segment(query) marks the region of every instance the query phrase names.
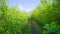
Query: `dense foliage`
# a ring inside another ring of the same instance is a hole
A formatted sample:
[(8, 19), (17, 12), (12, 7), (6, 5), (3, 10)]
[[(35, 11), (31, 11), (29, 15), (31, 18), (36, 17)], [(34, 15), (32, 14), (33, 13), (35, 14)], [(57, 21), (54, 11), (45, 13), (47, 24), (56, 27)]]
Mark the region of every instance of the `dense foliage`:
[[(49, 34), (50, 31), (50, 34), (54, 32), (54, 33), (59, 34), (60, 34), (60, 33), (55, 33), (58, 31), (60, 32), (59, 30), (60, 28), (59, 29), (60, 25), (60, 0), (52, 0), (44, 1), (46, 0), (41, 0), (41, 4), (39, 5), (37, 6), (39, 7), (35, 7), (37, 8), (33, 10), (31, 18), (32, 16), (33, 20), (36, 20), (43, 24), (45, 26), (41, 26), (47, 30), (43, 30), (45, 34), (46, 33), (47, 34), (48, 33)], [(41, 24), (40, 23), (40, 25), (41, 25)]]
[(19, 10), (14, 7), (8, 8), (8, 6), (6, 4), (5, 0), (1, 0), (0, 2), (1, 4), (0, 5), (3, 5), (1, 6), (0, 7), (0, 34), (15, 34), (13, 33), (17, 34), (15, 33), (19, 34), (17, 33), (21, 34), (22, 33), (21, 30), (27, 23), (29, 15), (28, 17), (28, 14), (26, 12), (22, 11)]

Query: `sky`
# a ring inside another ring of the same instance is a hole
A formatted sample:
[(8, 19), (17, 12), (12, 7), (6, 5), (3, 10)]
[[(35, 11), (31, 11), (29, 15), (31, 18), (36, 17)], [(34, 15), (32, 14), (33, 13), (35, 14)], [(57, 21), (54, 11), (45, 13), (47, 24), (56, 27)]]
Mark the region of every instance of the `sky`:
[(18, 5), (18, 7), (20, 10), (24, 10), (28, 12), (34, 9), (40, 2), (39, 0), (9, 0), (8, 3), (9, 1), (9, 6), (13, 6)]

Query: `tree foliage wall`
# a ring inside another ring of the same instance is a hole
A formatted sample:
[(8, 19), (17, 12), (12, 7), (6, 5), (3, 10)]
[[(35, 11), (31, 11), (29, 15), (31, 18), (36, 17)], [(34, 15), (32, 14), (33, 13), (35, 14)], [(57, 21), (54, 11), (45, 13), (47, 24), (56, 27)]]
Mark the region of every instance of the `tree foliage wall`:
[(59, 7), (60, 9), (59, 4), (60, 2), (57, 0), (58, 1), (54, 0), (50, 0), (50, 2), (49, 2), (42, 0), (41, 1), (42, 6), (40, 5), (37, 6), (39, 7), (35, 7), (37, 8), (33, 10), (32, 15), (33, 18), (38, 20), (43, 23), (49, 23), (57, 21), (59, 22), (59, 20), (58, 20), (60, 16), (60, 12)]
[(7, 1), (5, 0), (0, 0), (0, 6), (1, 4), (0, 9), (0, 34), (15, 34), (13, 33), (18, 34), (19, 31), (19, 34), (21, 34), (21, 30), (27, 23), (29, 17), (27, 13), (25, 11), (21, 11), (17, 9), (14, 7), (9, 8), (7, 5)]
[[(48, 33), (48, 34), (52, 34), (52, 33), (54, 34), (54, 33), (56, 33), (56, 34), (60, 34), (59, 32), (60, 32), (59, 29), (60, 29), (60, 0), (48, 0), (46, 1), (46, 0), (40, 0), (41, 4), (38, 5), (33, 11), (33, 12), (30, 14), (33, 15), (31, 17), (33, 20), (37, 20), (38, 22), (42, 23), (44, 26), (41, 26), (47, 30), (43, 30), (45, 34), (46, 33), (47, 34)], [(55, 32), (53, 33), (53, 32)], [(58, 31), (58, 32), (57, 31)]]

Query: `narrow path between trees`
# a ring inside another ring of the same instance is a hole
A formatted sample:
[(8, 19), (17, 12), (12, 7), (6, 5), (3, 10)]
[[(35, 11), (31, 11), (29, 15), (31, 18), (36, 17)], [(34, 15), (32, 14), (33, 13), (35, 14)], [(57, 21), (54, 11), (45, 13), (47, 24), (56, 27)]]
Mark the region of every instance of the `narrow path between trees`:
[(22, 30), (22, 34), (42, 34), (41, 28), (43, 25), (37, 21), (36, 20), (32, 20), (30, 19), (28, 23)]
[(34, 25), (35, 25), (33, 22), (32, 20), (31, 25), (32, 29), (31, 27), (32, 34), (37, 34), (37, 33), (36, 29)]

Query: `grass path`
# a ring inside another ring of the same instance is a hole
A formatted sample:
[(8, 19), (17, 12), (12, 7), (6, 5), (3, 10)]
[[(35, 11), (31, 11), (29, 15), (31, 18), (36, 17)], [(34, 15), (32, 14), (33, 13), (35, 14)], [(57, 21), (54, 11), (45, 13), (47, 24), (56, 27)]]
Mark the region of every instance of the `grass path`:
[(40, 23), (33, 21), (29, 21), (29, 22), (22, 30), (22, 34), (44, 34), (42, 33), (43, 31), (41, 27)]

